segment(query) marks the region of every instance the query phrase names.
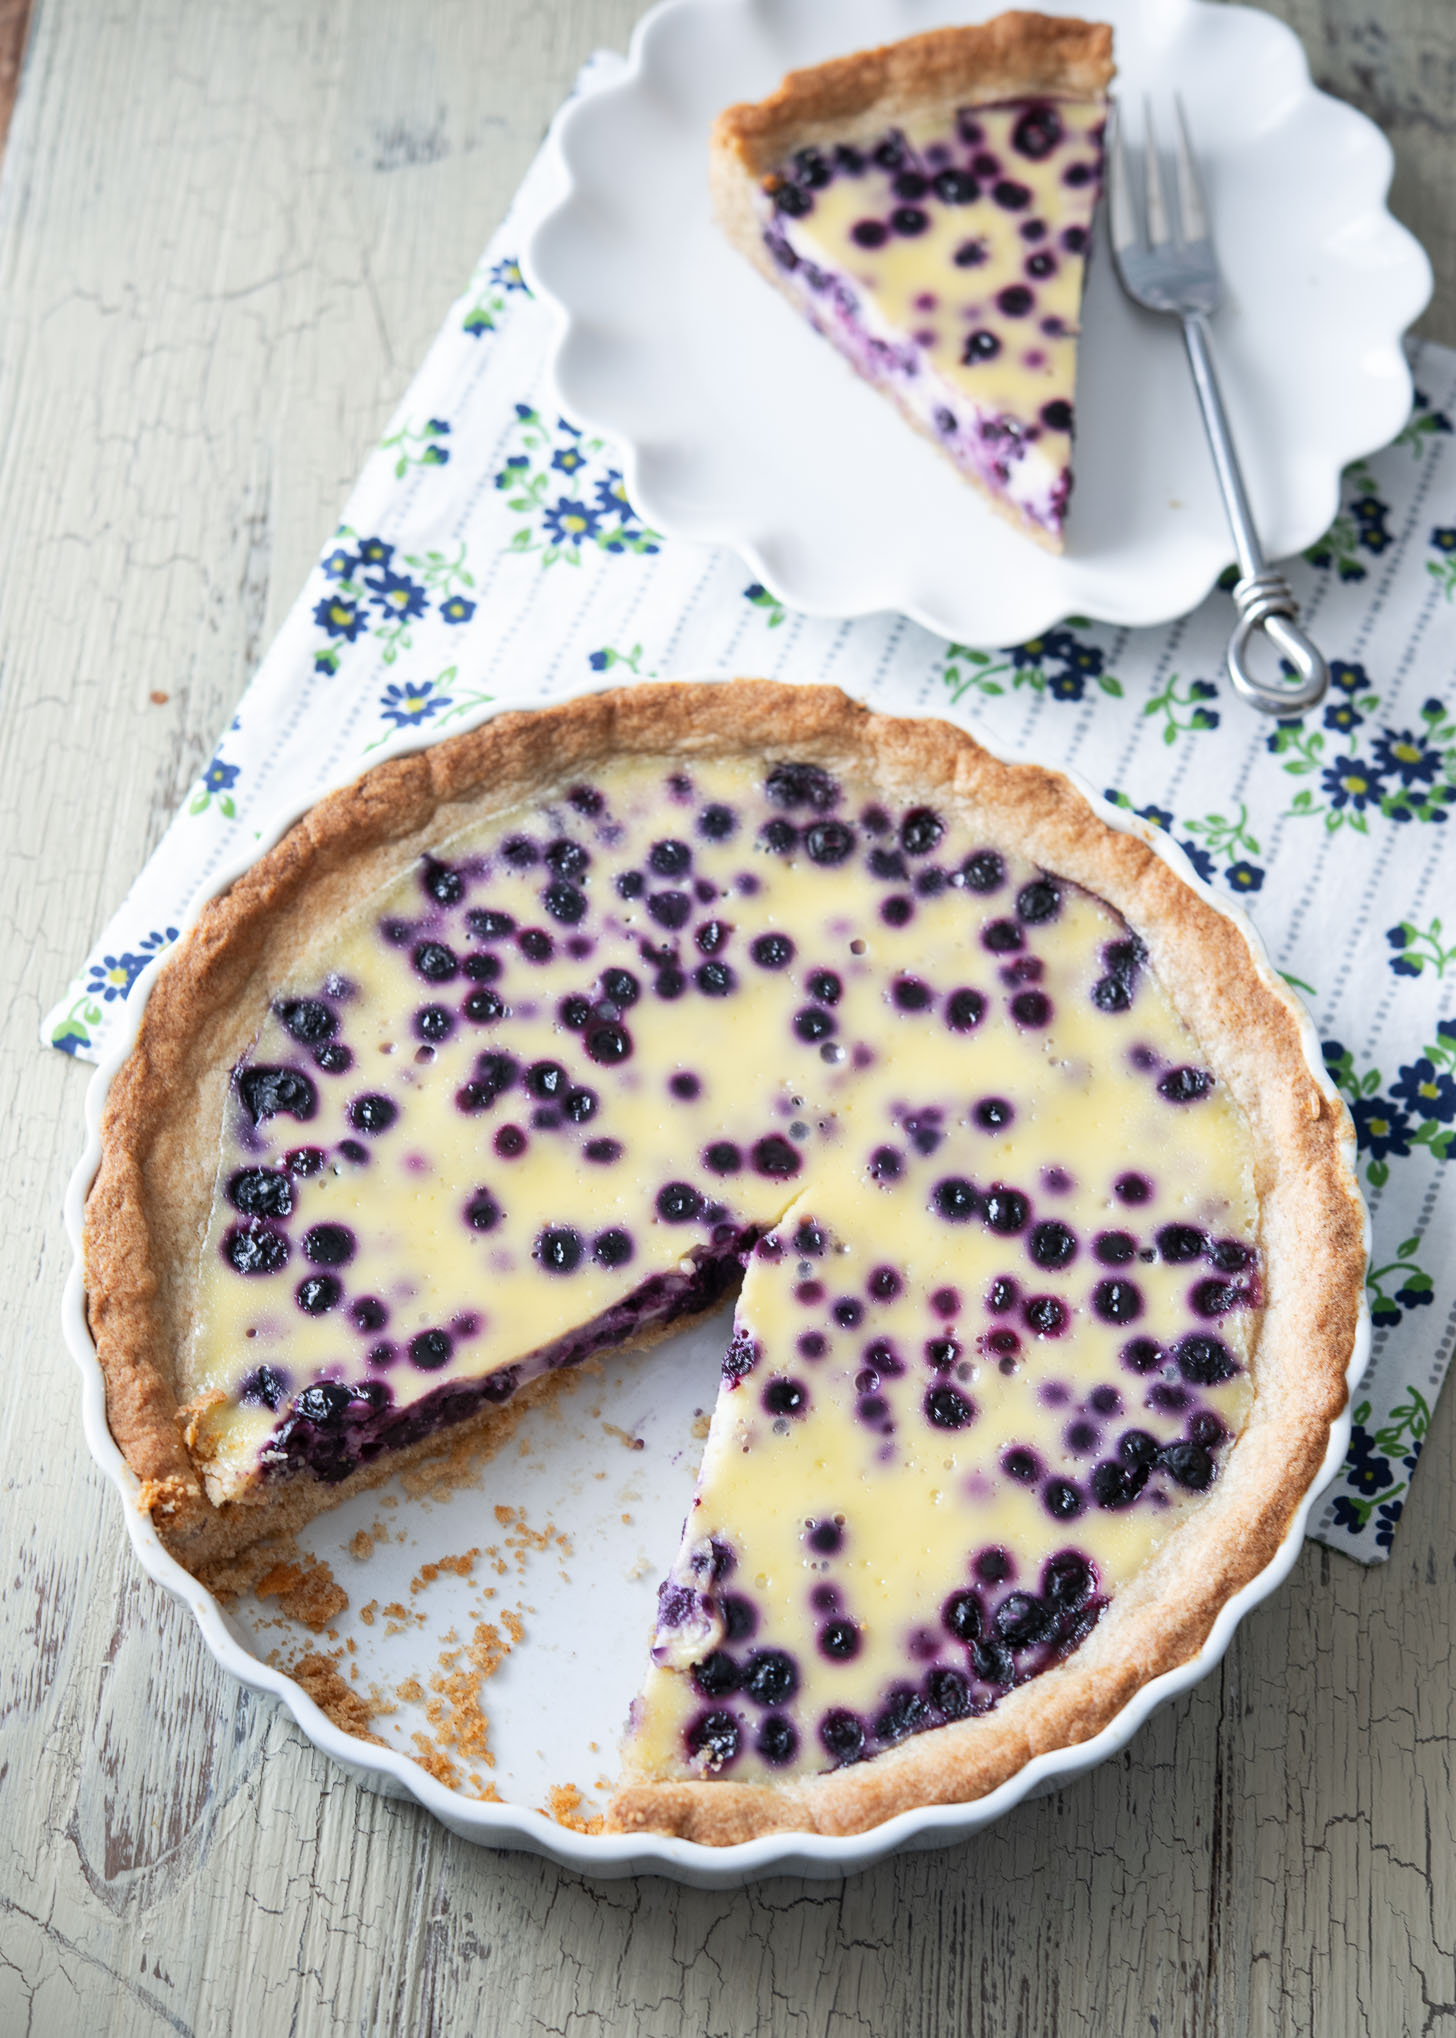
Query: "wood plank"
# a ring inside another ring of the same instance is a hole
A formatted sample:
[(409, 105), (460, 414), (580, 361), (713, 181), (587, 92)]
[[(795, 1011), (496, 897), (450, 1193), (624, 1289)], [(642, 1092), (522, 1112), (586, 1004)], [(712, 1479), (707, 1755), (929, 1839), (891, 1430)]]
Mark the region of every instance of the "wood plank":
[[(624, 43), (636, 0), (344, 0), (140, 0), (130, 9), (40, 7), (0, 186), (0, 740), (0, 918), (11, 990), (3, 1018), (0, 1304), (0, 2033), (465, 2032), (909, 2035), (1396, 2033), (1442, 2028), (1456, 2013), (1456, 1902), (1451, 1781), (1456, 1492), (1445, 1477), (1456, 1415), (1440, 1409), (1392, 1564), (1372, 1573), (1311, 1549), (1282, 1593), (1242, 1629), (1221, 1673), (1155, 1719), (1125, 1756), (963, 1848), (899, 1858), (840, 1887), (778, 1882), (715, 1896), (652, 1880), (594, 1885), (546, 1863), (472, 1849), (413, 1807), (359, 1789), (212, 1665), (186, 1618), (139, 1576), (76, 1426), (74, 1381), (55, 1326), (67, 1255), (55, 1211), (80, 1131), (82, 1071), (34, 1046), (39, 1014), (159, 833), (297, 588), (353, 474), (507, 199), (578, 62), (595, 43)], [(1430, 329), (1456, 339), (1450, 108), (1455, 12), (1441, 0), (1388, 0), (1377, 31), (1362, 0), (1286, 0), (1324, 79), (1377, 109), (1398, 142), (1397, 200), (1438, 248), (1444, 282)]]
[(0, 150), (3, 148), (20, 80), (31, 10), (31, 0), (0, 0)]

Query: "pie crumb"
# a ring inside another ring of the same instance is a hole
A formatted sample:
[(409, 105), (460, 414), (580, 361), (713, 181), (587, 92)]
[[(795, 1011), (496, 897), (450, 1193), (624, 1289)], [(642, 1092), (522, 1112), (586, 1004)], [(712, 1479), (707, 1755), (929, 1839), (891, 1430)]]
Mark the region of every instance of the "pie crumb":
[(546, 1815), (563, 1827), (584, 1834), (599, 1835), (604, 1829), (604, 1820), (601, 1814), (585, 1813), (582, 1808), (585, 1802), (581, 1791), (576, 1784), (552, 1785), (547, 1792)]
[(385, 1745), (369, 1727), (375, 1708), (348, 1685), (340, 1675), (335, 1663), (328, 1656), (311, 1652), (297, 1659), (289, 1673), (325, 1715), (345, 1733), (377, 1745)]
[(281, 1609), (287, 1616), (318, 1632), (350, 1605), (348, 1595), (335, 1579), (329, 1565), (324, 1560), (306, 1559), (300, 1563), (281, 1562), (274, 1565), (255, 1583), (254, 1592), (259, 1599), (277, 1598)]

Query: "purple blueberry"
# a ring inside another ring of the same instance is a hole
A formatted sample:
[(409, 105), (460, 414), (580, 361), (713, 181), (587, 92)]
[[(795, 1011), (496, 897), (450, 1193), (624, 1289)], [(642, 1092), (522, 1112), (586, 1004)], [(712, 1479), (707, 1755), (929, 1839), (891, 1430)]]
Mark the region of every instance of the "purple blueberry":
[(305, 1258), (313, 1264), (331, 1266), (348, 1264), (354, 1256), (357, 1246), (355, 1235), (346, 1225), (329, 1222), (315, 1225), (304, 1235), (303, 1248)]
[(779, 1377), (770, 1381), (764, 1389), (762, 1400), (765, 1411), (773, 1417), (798, 1417), (807, 1413), (809, 1404), (808, 1390), (799, 1382), (787, 1377)]
[(686, 1731), (686, 1744), (689, 1754), (702, 1760), (706, 1767), (715, 1771), (731, 1763), (739, 1752), (741, 1736), (740, 1724), (734, 1714), (726, 1710), (715, 1709), (698, 1715)]
[(297, 1306), (305, 1313), (313, 1315), (325, 1313), (336, 1306), (342, 1295), (342, 1285), (333, 1275), (312, 1275), (304, 1279), (298, 1286), (295, 1296)]
[(1029, 1299), (1025, 1306), (1024, 1314), (1027, 1325), (1037, 1335), (1043, 1337), (1060, 1335), (1065, 1329), (1069, 1319), (1068, 1310), (1062, 1302), (1052, 1296), (1039, 1296)]
[(629, 1058), (632, 1052), (632, 1039), (626, 1028), (614, 1021), (603, 1021), (590, 1027), (583, 1038), (587, 1056), (600, 1065), (610, 1066)]
[(932, 1003), (934, 994), (929, 986), (920, 979), (907, 975), (895, 979), (891, 987), (891, 1000), (897, 1010), (904, 1012), (918, 1012), (924, 1010)]
[(559, 880), (546, 887), (542, 894), (542, 902), (549, 915), (563, 925), (574, 926), (582, 920), (587, 910), (587, 903), (584, 892), (568, 882)]
[(1048, 1481), (1043, 1490), (1044, 1503), (1054, 1518), (1060, 1520), (1074, 1519), (1082, 1512), (1084, 1504), (1082, 1495), (1077, 1487), (1065, 1479), (1055, 1478)]
[(776, 932), (760, 934), (751, 944), (750, 953), (753, 960), (760, 967), (770, 970), (781, 970), (793, 960), (796, 945), (788, 935)]
[(240, 1401), (246, 1404), (264, 1406), (273, 1411), (287, 1398), (287, 1375), (278, 1369), (265, 1365), (257, 1368), (244, 1377), (238, 1391)]
[(997, 1637), (1010, 1649), (1021, 1649), (1037, 1645), (1049, 1639), (1055, 1629), (1055, 1617), (1050, 1608), (1036, 1595), (1018, 1591), (1010, 1593), (1002, 1600), (995, 1613), (994, 1624)]
[(892, 1686), (885, 1704), (874, 1723), (875, 1738), (883, 1744), (892, 1745), (934, 1724), (933, 1715), (921, 1694), (908, 1685)]
[(781, 1767), (792, 1761), (798, 1751), (799, 1741), (798, 1731), (789, 1719), (782, 1715), (774, 1714), (765, 1719), (760, 1726), (755, 1743), (756, 1752), (768, 1766)]
[(787, 762), (772, 767), (765, 782), (765, 791), (771, 803), (788, 808), (807, 806), (822, 812), (833, 805), (839, 794), (839, 786), (821, 767), (807, 762)]
[(570, 1226), (552, 1226), (540, 1232), (533, 1249), (533, 1258), (548, 1272), (554, 1274), (571, 1274), (579, 1265), (583, 1254), (584, 1244), (581, 1234)]
[(738, 823), (733, 810), (725, 805), (714, 803), (704, 809), (698, 819), (698, 827), (703, 836), (710, 841), (721, 842), (730, 838), (736, 831)]
[(793, 1658), (783, 1650), (766, 1649), (753, 1652), (748, 1658), (742, 1679), (742, 1690), (753, 1703), (768, 1707), (778, 1707), (792, 1699), (799, 1687), (799, 1673)]
[(966, 1222), (976, 1213), (977, 1203), (976, 1193), (971, 1183), (961, 1176), (946, 1177), (937, 1184), (932, 1194), (932, 1206), (936, 1214), (947, 1222)]
[(238, 1170), (229, 1179), (226, 1192), (232, 1206), (245, 1216), (263, 1218), (285, 1218), (290, 1215), (293, 1207), (292, 1185), (288, 1173), (258, 1167)]
[(1147, 1482), (1147, 1466), (1103, 1459), (1094, 1469), (1090, 1481), (1094, 1500), (1099, 1507), (1111, 1511), (1117, 1511), (1131, 1504)]
[(1057, 112), (1051, 105), (1036, 105), (1024, 112), (1017, 121), (1012, 133), (1012, 146), (1017, 152), (1033, 161), (1041, 161), (1050, 155), (1062, 139), (1063, 125)]
[(1158, 1452), (1158, 1465), (1171, 1475), (1178, 1484), (1192, 1491), (1204, 1491), (1212, 1481), (1215, 1470), (1214, 1462), (1208, 1451), (1195, 1441), (1175, 1441)]
[(247, 1277), (276, 1274), (287, 1264), (290, 1254), (289, 1242), (284, 1235), (256, 1221), (251, 1221), (246, 1227), (234, 1227), (225, 1235), (222, 1245), (223, 1256), (234, 1271)]
[(501, 999), (493, 990), (483, 987), (475, 990), (465, 999), (462, 1009), (464, 1016), (474, 1023), (481, 1024), (491, 1023), (502, 1016), (505, 1008)]
[(1173, 1357), (1183, 1378), (1191, 1384), (1205, 1386), (1219, 1384), (1233, 1377), (1239, 1369), (1236, 1359), (1221, 1339), (1210, 1334), (1196, 1333), (1183, 1337), (1173, 1348)]
[(1057, 1220), (1046, 1220), (1035, 1225), (1031, 1231), (1028, 1250), (1034, 1263), (1044, 1269), (1059, 1269), (1070, 1264), (1077, 1254), (1078, 1244), (1076, 1236), (1069, 1227)]
[(416, 1335), (410, 1342), (408, 1350), (411, 1360), (419, 1369), (429, 1371), (438, 1370), (448, 1362), (453, 1352), (453, 1340), (447, 1330), (432, 1328)]
[(1136, 1374), (1145, 1375), (1155, 1371), (1163, 1364), (1165, 1356), (1163, 1348), (1153, 1339), (1140, 1335), (1130, 1340), (1122, 1347), (1120, 1355), (1122, 1362)]
[(1043, 1599), (1060, 1614), (1080, 1611), (1093, 1596), (1096, 1586), (1096, 1575), (1091, 1564), (1076, 1551), (1066, 1550), (1051, 1556), (1044, 1567), (1041, 1580)]
[(242, 1068), (237, 1075), (239, 1092), (255, 1126), (280, 1113), (302, 1120), (312, 1119), (317, 1109), (317, 1091), (311, 1079), (300, 1071), (286, 1067), (256, 1065)]
[(316, 1047), (332, 1039), (338, 1028), (337, 1016), (330, 1007), (315, 999), (302, 998), (280, 1002), (275, 1009), (285, 1028), (294, 1039), (306, 1046)]
[(962, 886), (983, 896), (997, 890), (1006, 882), (1006, 870), (1004, 859), (995, 850), (985, 849), (973, 853), (962, 866), (960, 874)]
[(1171, 1070), (1157, 1083), (1158, 1092), (1168, 1101), (1180, 1105), (1200, 1101), (1209, 1094), (1213, 1087), (1214, 1078), (1205, 1071), (1194, 1067), (1182, 1066)]
[(432, 982), (450, 981), (458, 974), (459, 966), (456, 956), (448, 946), (437, 941), (427, 940), (417, 945), (412, 954), (413, 965), (418, 974)]
[(1092, 1304), (1095, 1312), (1102, 1321), (1118, 1325), (1134, 1322), (1142, 1313), (1144, 1304), (1141, 1292), (1135, 1283), (1123, 1278), (1110, 1278), (1096, 1284), (1092, 1292)]
[(622, 1013), (637, 1002), (642, 994), (642, 988), (630, 970), (605, 970), (597, 980), (602, 986), (602, 997)]
[(1030, 1216), (1030, 1205), (1026, 1196), (1019, 1191), (1002, 1184), (993, 1184), (984, 1199), (984, 1215), (988, 1228), (1000, 1235), (1009, 1236), (1017, 1234), (1025, 1228)]
[(976, 1406), (955, 1388), (943, 1383), (930, 1388), (924, 1399), (924, 1412), (931, 1425), (940, 1429), (955, 1430), (965, 1427), (975, 1419)]
[(843, 1708), (830, 1708), (823, 1716), (819, 1725), (818, 1733), (821, 1744), (834, 1762), (841, 1766), (858, 1761), (863, 1754), (866, 1738), (863, 1722), (855, 1713)]
[(820, 866), (836, 866), (847, 860), (855, 846), (854, 832), (847, 825), (837, 820), (830, 819), (814, 822), (806, 828), (803, 839), (805, 849), (811, 861)]
[(706, 996), (728, 996), (736, 989), (736, 975), (730, 965), (720, 960), (708, 960), (701, 964), (694, 973), (694, 980), (699, 990)]
[(780, 1135), (772, 1134), (758, 1140), (752, 1150), (753, 1165), (760, 1174), (775, 1178), (786, 1178), (798, 1173), (802, 1165), (801, 1156), (792, 1144)]
[(793, 1019), (793, 1031), (799, 1040), (808, 1044), (815, 1044), (830, 1038), (837, 1032), (837, 1022), (831, 1014), (816, 1006), (810, 1006), (801, 1009)]

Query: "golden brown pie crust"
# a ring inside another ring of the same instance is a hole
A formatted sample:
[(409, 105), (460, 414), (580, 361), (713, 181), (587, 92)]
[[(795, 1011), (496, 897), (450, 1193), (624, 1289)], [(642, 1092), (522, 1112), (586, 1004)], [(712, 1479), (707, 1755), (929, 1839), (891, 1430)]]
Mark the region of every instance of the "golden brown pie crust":
[(1364, 1215), (1348, 1157), (1349, 1115), (1309, 1069), (1297, 1004), (1232, 921), (1197, 895), (1142, 838), (1107, 826), (1061, 773), (997, 760), (949, 723), (875, 714), (832, 687), (740, 681), (644, 684), (499, 718), (413, 756), (383, 764), (319, 803), (204, 913), (158, 974), (133, 1052), (114, 1079), (102, 1124), (102, 1159), (85, 1208), (87, 1313), (106, 1381), (109, 1423), (165, 1544), (194, 1573), (217, 1575), (238, 1552), (391, 1475), (439, 1443), (415, 1445), (330, 1486), (300, 1475), (213, 1507), (186, 1442), (192, 1412), (180, 1406), (174, 1360), (185, 1344), (214, 1182), (218, 1131), (231, 1069), (257, 1033), (272, 991), (325, 946), (336, 922), (420, 855), (461, 831), (623, 755), (804, 757), (908, 799), (937, 801), (1110, 903), (1147, 942), (1152, 968), (1249, 1122), (1267, 1295), (1251, 1363), (1253, 1410), (1216, 1486), (1126, 1589), (1073, 1657), (1006, 1696), (991, 1714), (931, 1731), (864, 1764), (782, 1786), (623, 1780), (608, 1825), (725, 1844), (779, 1829), (856, 1833), (914, 1806), (978, 1798), (1017, 1772), (1031, 1755), (1090, 1739), (1148, 1679), (1196, 1655), (1224, 1603), (1268, 1564), (1319, 1467), (1344, 1396), (1365, 1274)]
[[(716, 120), (710, 144), (709, 185), (714, 214), (728, 241), (800, 312), (798, 300), (764, 244), (759, 205), (761, 179), (802, 147), (873, 139), (904, 115), (943, 111), (949, 119), (958, 108), (1018, 97), (1100, 98), (1113, 77), (1112, 29), (1105, 24), (1010, 11), (984, 24), (938, 30), (788, 74), (774, 93), (760, 102), (730, 106)], [(1062, 537), (1022, 516), (1013, 504), (957, 465), (956, 471), (1014, 530), (1055, 554), (1063, 551)], [(944, 444), (901, 398), (896, 386), (876, 384), (910, 427), (948, 459)]]
[(754, 180), (779, 166), (800, 146), (875, 137), (900, 117), (1024, 97), (1096, 98), (1104, 93), (1114, 73), (1110, 25), (1012, 10), (982, 24), (936, 30), (787, 74), (775, 92), (759, 102), (733, 105), (718, 116), (712, 136), (713, 157), (730, 157)]

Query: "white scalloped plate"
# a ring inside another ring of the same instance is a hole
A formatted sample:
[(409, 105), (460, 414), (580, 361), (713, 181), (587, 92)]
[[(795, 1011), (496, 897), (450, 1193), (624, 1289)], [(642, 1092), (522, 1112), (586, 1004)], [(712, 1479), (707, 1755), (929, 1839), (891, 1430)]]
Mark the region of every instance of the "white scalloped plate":
[[(138, 1484), (107, 1427), (103, 1376), (86, 1320), (81, 1248), (84, 1201), (100, 1159), (100, 1123), (112, 1079), (132, 1048), (157, 968), (136, 982), (125, 1028), (87, 1089), (85, 1149), (69, 1182), (64, 1213), (74, 1259), (62, 1302), (65, 1339), (81, 1371), (84, 1432), (94, 1458), (121, 1495), (128, 1532), (142, 1567), (192, 1612), (206, 1646), (229, 1675), (283, 1703), (307, 1738), (360, 1781), (387, 1794), (412, 1796), (458, 1835), (484, 1845), (537, 1852), (597, 1877), (657, 1872), (700, 1887), (730, 1887), (770, 1873), (837, 1878), (900, 1849), (945, 1846), (978, 1831), (1026, 1798), (1060, 1786), (1122, 1748), (1155, 1707), (1197, 1682), (1220, 1660), (1243, 1614), (1273, 1591), (1295, 1563), (1313, 1504), (1343, 1462), (1351, 1424), (1348, 1411), (1334, 1423), (1321, 1469), (1267, 1568), (1223, 1607), (1203, 1648), (1183, 1667), (1150, 1681), (1092, 1741), (1039, 1756), (984, 1800), (910, 1811), (866, 1833), (843, 1838), (787, 1833), (720, 1849), (664, 1836), (582, 1834), (553, 1823), (538, 1810), (551, 1783), (574, 1781), (590, 1790), (598, 1773), (614, 1766), (616, 1734), (643, 1669), (658, 1576), (674, 1549), (693, 1481), (692, 1416), (715, 1395), (723, 1334), (716, 1318), (641, 1354), (609, 1362), (590, 1391), (528, 1414), (519, 1435), (481, 1477), (438, 1499), (408, 1499), (390, 1513), (381, 1488), (318, 1518), (299, 1540), (330, 1565), (355, 1602), (335, 1625), (356, 1646), (364, 1687), (429, 1676), (448, 1629), (468, 1626), (470, 1588), (446, 1575), (421, 1596), (409, 1588), (422, 1563), (502, 1539), (492, 1511), (500, 1501), (523, 1507), (538, 1528), (548, 1513), (574, 1546), (564, 1562), (558, 1545), (499, 1582), (492, 1610), (528, 1599), (528, 1638), (484, 1692), (498, 1764), (491, 1777), (509, 1801), (494, 1804), (446, 1787), (411, 1757), (411, 1731), (426, 1721), (408, 1707), (373, 1723), (390, 1744), (378, 1747), (343, 1733), (271, 1657), (282, 1645), (296, 1655), (318, 1642), (250, 1599), (225, 1607), (170, 1556), (138, 1502)], [(1108, 803), (1072, 773), (1066, 774), (1107, 824), (1140, 836), (1242, 933), (1265, 979), (1299, 1015), (1310, 1074), (1333, 1099), (1314, 1027), (1275, 972), (1246, 917), (1203, 885), (1171, 837)], [(282, 813), (217, 883), (224, 892), (305, 810)], [(368, 1595), (384, 1604), (395, 1598), (423, 1615), (423, 1625), (361, 1620), (356, 1604)], [(392, 1534), (362, 1566), (349, 1547), (357, 1531), (384, 1513)], [(1363, 1308), (1346, 1382), (1352, 1389), (1368, 1362), (1370, 1322)], [(421, 732), (404, 732), (380, 760), (429, 747)], [(622, 1432), (644, 1438), (640, 1452), (622, 1451)], [(505, 701), (470, 719), (472, 727), (513, 704)]]
[[(1233, 556), (1176, 326), (1131, 307), (1116, 284), (1102, 227), (1090, 270), (1081, 354), (1076, 479), (1065, 555), (1051, 556), (1004, 524), (728, 245), (709, 217), (707, 132), (722, 106), (767, 93), (787, 69), (941, 24), (995, 14), (999, 0), (668, 0), (638, 24), (625, 71), (567, 108), (556, 131), (570, 186), (523, 251), (532, 286), (557, 312), (553, 374), (562, 410), (616, 440), (639, 514), (667, 534), (734, 547), (777, 597), (805, 613), (843, 617), (895, 609), (943, 636), (987, 647), (1022, 641), (1071, 613), (1129, 625), (1162, 623), (1195, 607)], [(1369, 119), (1315, 89), (1295, 34), (1268, 14), (1196, 0), (1080, 0), (1115, 27), (1119, 90), (1135, 103), (1182, 94), (1202, 158), (1227, 289), (1214, 323), (1218, 358), (1258, 520), (1272, 558), (1312, 544), (1336, 514), (1341, 467), (1389, 442), (1408, 416), (1412, 388), (1399, 339), (1430, 298), (1431, 267), (1418, 243), (1385, 210), (1392, 151)]]

